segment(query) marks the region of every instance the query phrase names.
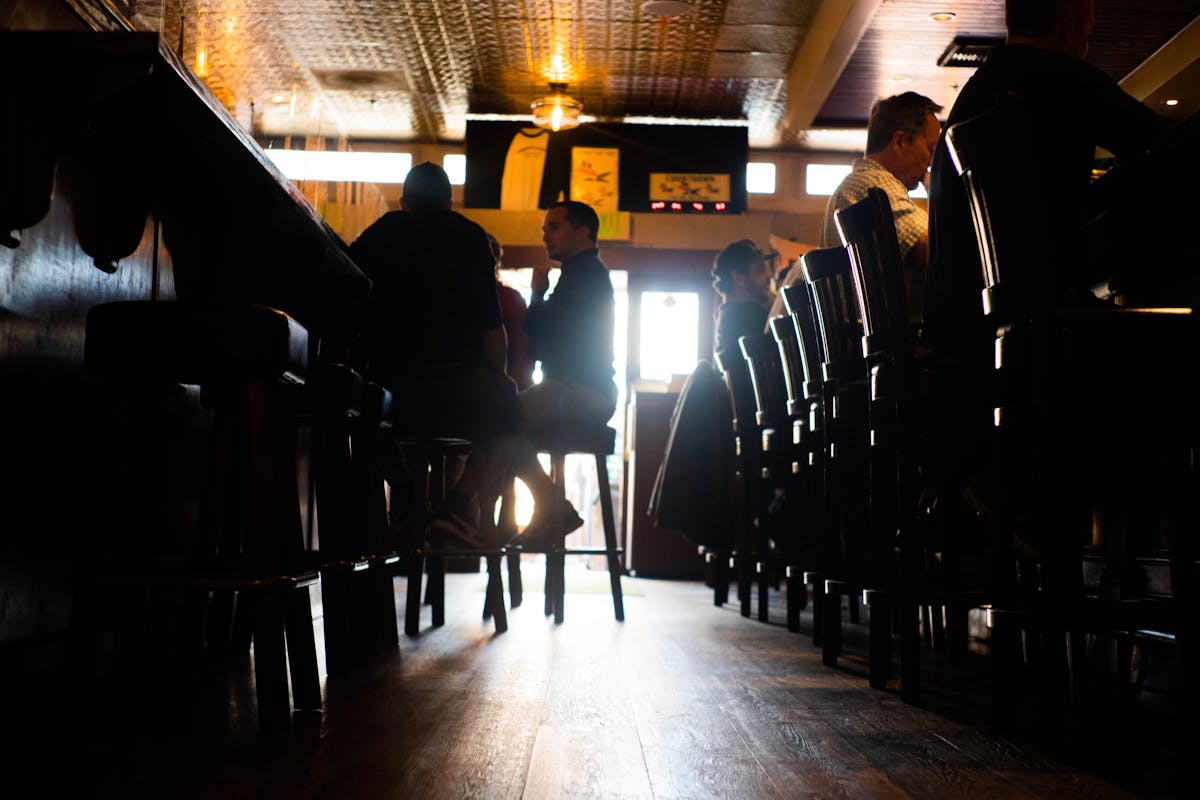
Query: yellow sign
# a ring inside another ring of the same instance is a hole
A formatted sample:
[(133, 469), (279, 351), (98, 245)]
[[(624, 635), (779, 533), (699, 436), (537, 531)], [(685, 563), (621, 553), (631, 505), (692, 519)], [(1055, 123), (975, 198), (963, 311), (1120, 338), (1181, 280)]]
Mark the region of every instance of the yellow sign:
[(629, 240), (631, 229), (631, 215), (627, 212), (598, 213), (600, 223), (598, 238), (604, 240)]
[(650, 201), (679, 201), (728, 202), (730, 198), (730, 174), (659, 173), (650, 173), (649, 197)]
[(619, 148), (609, 148), (572, 147), (572, 165), (570, 185), (570, 199), (588, 204), (599, 214), (618, 212), (618, 182)]

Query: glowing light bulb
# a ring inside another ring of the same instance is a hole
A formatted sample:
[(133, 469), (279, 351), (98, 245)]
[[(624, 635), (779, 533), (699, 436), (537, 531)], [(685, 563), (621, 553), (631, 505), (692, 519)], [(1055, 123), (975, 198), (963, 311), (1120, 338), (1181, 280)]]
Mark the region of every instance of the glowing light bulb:
[(554, 131), (559, 131), (563, 117), (563, 113), (562, 106), (556, 103), (552, 108), (551, 113), (551, 129)]

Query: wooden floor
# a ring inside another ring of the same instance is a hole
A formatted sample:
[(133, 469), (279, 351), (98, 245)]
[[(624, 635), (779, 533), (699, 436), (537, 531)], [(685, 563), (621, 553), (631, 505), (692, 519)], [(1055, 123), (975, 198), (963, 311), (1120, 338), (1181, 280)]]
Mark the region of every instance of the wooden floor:
[[(626, 622), (614, 622), (605, 573), (576, 572), (569, 575), (565, 624), (558, 626), (542, 615), (542, 594), (527, 593), (525, 603), (510, 613), (508, 633), (496, 636), (481, 618), (483, 575), (450, 574), (446, 626), (432, 630), (426, 607), (420, 637), (402, 639), (399, 652), (380, 656), (352, 678), (324, 681), (325, 710), (298, 716), (290, 734), (257, 736), (248, 664), (192, 675), (175, 663), (147, 663), (127, 673), (62, 685), (55, 676), (5, 687), (3, 785), (33, 785), (33, 796), (233, 798), (800, 798), (1043, 798), (1171, 796), (1184, 777), (1171, 770), (1172, 758), (1140, 731), (1091, 760), (1077, 747), (993, 737), (986, 722), (986, 672), (981, 658), (947, 671), (931, 656), (927, 689), (921, 707), (902, 703), (894, 687), (880, 692), (867, 687), (863, 641), (851, 636), (839, 667), (825, 668), (807, 633), (789, 633), (777, 614), (771, 624), (741, 617), (735, 605), (713, 607), (711, 591), (699, 583), (627, 579)], [(398, 610), (403, 614), (404, 579), (396, 579)], [(525, 564), (530, 583), (537, 582), (538, 564)]]

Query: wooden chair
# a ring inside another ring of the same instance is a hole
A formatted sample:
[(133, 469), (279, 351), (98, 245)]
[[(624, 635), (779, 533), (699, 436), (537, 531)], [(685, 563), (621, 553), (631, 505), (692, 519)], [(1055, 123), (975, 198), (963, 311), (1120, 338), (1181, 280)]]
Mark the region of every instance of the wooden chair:
[[(763, 494), (756, 490), (761, 480), (762, 467), (761, 434), (756, 422), (757, 407), (748, 365), (740, 352), (718, 351), (715, 355), (715, 360), (729, 391), (733, 416), (736, 472), (734, 477), (736, 502), (734, 544), (731, 567), (735, 570), (741, 616), (748, 617), (752, 614), (752, 591), (756, 548), (753, 535), (754, 522), (762, 513), (760, 500)], [(760, 595), (769, 590), (765, 583), (765, 576), (761, 576)]]
[(803, 586), (812, 586), (813, 625), (812, 633), (814, 646), (823, 647), (824, 585), (823, 565), (826, 560), (825, 549), (830, 543), (824, 533), (827, 529), (824, 480), (825, 458), (825, 425), (824, 421), (821, 340), (810, 286), (807, 281), (783, 287), (784, 303), (794, 330), (802, 365), (802, 381), (798, 390), (789, 384), (789, 412), (793, 418), (793, 445), (798, 447), (792, 473), (802, 476), (800, 483), (804, 494), (800, 525), (801, 548), (811, 562), (801, 576)]
[[(624, 621), (623, 593), (621, 583), (624, 549), (618, 539), (606, 458), (615, 452), (616, 430), (608, 425), (585, 426), (564, 424), (532, 432), (531, 438), (537, 452), (549, 454), (551, 461), (551, 477), (560, 499), (565, 498), (565, 457), (571, 453), (594, 456), (605, 542), (604, 546), (556, 546), (546, 550), (545, 597), (545, 614), (553, 616), (556, 623), (561, 624), (565, 617), (565, 562), (568, 555), (603, 556), (606, 560), (616, 621)], [(588, 514), (588, 509), (580, 509), (582, 514)]]
[[(302, 391), (309, 369), (309, 333), (287, 314), (264, 306), (125, 301), (94, 306), (88, 314), (84, 361), (99, 405), (115, 413), (105, 424), (117, 425), (122, 410), (139, 401), (182, 386), (199, 385), (202, 403), (212, 410), (212, 440), (207, 462), (205, 485), (192, 547), (178, 552), (177, 541), (187, 541), (188, 532), (164, 527), (145, 549), (119, 557), (96, 576), (105, 589), (135, 592), (138, 614), (154, 607), (144, 599), (183, 594), (181, 627), (195, 632), (194, 647), (209, 657), (237, 656), (252, 643), (260, 729), (289, 727), (293, 710), (322, 708), (309, 589), (319, 578), (305, 558), (297, 482), (295, 392)], [(139, 435), (167, 436), (169, 432), (160, 428)], [(126, 420), (136, 436), (141, 419)], [(140, 621), (121, 617), (117, 623), (135, 625)], [(113, 453), (114, 469), (123, 456)]]
[(858, 317), (848, 254), (843, 246), (810, 251), (801, 257), (805, 279), (810, 288), (821, 345), (822, 383), (822, 417), (824, 428), (823, 488), (825, 497), (822, 570), (824, 576), (822, 638), (823, 663), (834, 666), (841, 648), (842, 597), (846, 597), (850, 622), (859, 622), (859, 597), (862, 590), (885, 582), (872, 571), (881, 565), (873, 556), (868, 516), (868, 460), (869, 426), (866, 363), (861, 353), (861, 324)]
[(930, 467), (936, 418), (929, 396), (937, 367), (932, 355), (919, 349), (917, 325), (911, 321), (906, 294), (905, 265), (901, 259), (890, 201), (883, 190), (872, 188), (864, 199), (835, 213), (837, 227), (849, 254), (862, 329), (862, 348), (870, 374), (870, 517), (873, 558), (888, 566), (878, 574), (889, 582), (863, 592), (871, 610), (871, 684), (882, 688), (890, 675), (892, 619), (899, 629), (901, 644), (901, 695), (910, 702), (920, 697), (920, 630), (918, 610), (923, 610), (930, 644), (942, 642), (941, 618), (944, 610), (949, 618), (954, 654), (965, 655), (968, 609), (985, 603), (984, 587), (969, 580), (962, 568), (974, 531), (959, 529), (937, 538), (931, 514), (949, 504), (934, 495)]
[[(769, 620), (769, 589), (788, 568), (795, 527), (787, 520), (792, 510), (787, 495), (791, 474), (791, 428), (787, 405), (787, 389), (779, 348), (772, 334), (763, 333), (740, 337), (739, 345), (748, 368), (755, 402), (755, 425), (760, 434), (758, 440), (749, 444), (760, 448), (759, 471), (752, 479), (753, 490), (758, 494), (753, 503), (758, 512), (753, 522), (758, 533), (755, 570), (759, 577), (758, 619), (764, 622)], [(788, 591), (789, 621), (794, 610), (797, 627), (799, 612), (797, 591)]]
[[(1104, 644), (1137, 645), (1145, 658), (1157, 653), (1165, 639), (1178, 663), (1178, 695), (1194, 708), (1197, 642), (1196, 551), (1191, 530), (1195, 522), (1196, 471), (1191, 459), (1197, 441), (1196, 416), (1179, 353), (1196, 341), (1197, 319), (1191, 309), (1136, 309), (1081, 301), (1062, 292), (1068, 274), (1084, 274), (1079, 253), (1064, 253), (1041, 195), (1028, 184), (1037, 174), (1037, 150), (1019, 97), (1007, 96), (987, 113), (951, 126), (946, 139), (966, 189), (983, 269), (985, 315), (996, 324), (995, 431), (1003, 494), (997, 548), (1005, 581), (990, 608), (995, 695), (993, 708), (997, 724), (1009, 724), (1025, 698), (1019, 679), (1028, 674), (1035, 682), (1034, 700), (1040, 708), (1064, 708), (1077, 713), (1102, 707), (1094, 698), (1097, 670), (1106, 680), (1128, 681), (1128, 662)], [(1137, 508), (1141, 515), (1156, 509), (1155, 523), (1148, 528), (1119, 523), (1121, 513)]]
[(807, 567), (815, 567), (817, 561), (812, 543), (816, 520), (812, 512), (817, 500), (812, 491), (810, 460), (810, 438), (807, 431), (810, 415), (809, 401), (804, 395), (806, 380), (804, 357), (793, 316), (789, 313), (770, 319), (771, 334), (776, 342), (786, 390), (785, 407), (788, 424), (783, 432), (786, 457), (781, 467), (783, 474), (781, 480), (785, 486), (785, 525), (788, 531), (785, 573), (787, 597), (787, 622), (789, 630), (796, 632), (800, 630), (800, 611), (807, 606), (807, 581), (803, 578)]

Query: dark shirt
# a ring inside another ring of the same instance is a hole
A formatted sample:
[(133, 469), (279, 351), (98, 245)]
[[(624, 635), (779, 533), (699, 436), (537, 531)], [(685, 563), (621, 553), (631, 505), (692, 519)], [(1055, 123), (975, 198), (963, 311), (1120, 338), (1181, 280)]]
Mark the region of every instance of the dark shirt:
[(615, 298), (610, 276), (596, 249), (589, 249), (562, 261), (560, 276), (553, 292), (544, 302), (530, 306), (526, 315), (525, 330), (529, 337), (529, 356), (541, 362), (543, 375), (563, 382), (591, 387), (607, 395), (615, 393), (613, 339), (615, 320)]
[(741, 336), (765, 333), (769, 310), (761, 304), (749, 301), (729, 301), (719, 306), (717, 311), (715, 353), (722, 354), (728, 352), (740, 358), (741, 352), (738, 340)]
[[(1171, 123), (1137, 101), (1100, 70), (1080, 60), (1026, 45), (1010, 45), (999, 48), (963, 87), (947, 119), (947, 127), (991, 109), (1002, 92), (1018, 93), (1030, 119), (1038, 163), (1028, 165), (1029, 189), (1041, 194), (1054, 215), (1063, 254), (1079, 255), (1084, 201), (1098, 145), (1120, 158), (1140, 157)], [(925, 341), (939, 354), (976, 361), (986, 356), (994, 332), (988, 329), (982, 311), (983, 276), (973, 226), (962, 182), (952, 163), (943, 135), (935, 150), (931, 170), (930, 203), (930, 261), (924, 308)], [(1046, 277), (1065, 288), (1078, 276), (1066, 274)], [(1065, 265), (1070, 257), (1051, 261)]]
[(496, 289), (495, 262), (484, 229), (456, 212), (440, 210), (388, 212), (366, 229), (348, 249), (353, 260), (373, 282), (371, 306), (363, 331), (369, 373), (376, 375), (404, 375), (413, 367), (484, 360), (480, 331), (501, 327), (501, 313)]

